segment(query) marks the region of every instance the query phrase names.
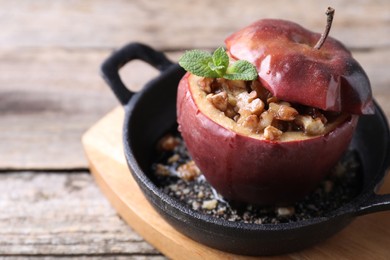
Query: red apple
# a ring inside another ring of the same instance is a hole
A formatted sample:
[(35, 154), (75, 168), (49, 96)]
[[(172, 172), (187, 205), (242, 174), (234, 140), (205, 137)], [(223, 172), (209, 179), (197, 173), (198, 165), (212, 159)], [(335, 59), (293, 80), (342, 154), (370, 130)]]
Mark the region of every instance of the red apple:
[(374, 112), (369, 81), (361, 66), (351, 56), (350, 52), (338, 41), (328, 38), (320, 50), (312, 49), (321, 36), (305, 29), (294, 23), (278, 20), (261, 20), (235, 33), (226, 40), (227, 50), (233, 59), (247, 60), (256, 66), (259, 74), (259, 80), (276, 98), (296, 104), (317, 108), (326, 111), (333, 111), (341, 114), (335, 120), (327, 125), (327, 130), (321, 135), (306, 135), (301, 132), (288, 132), (283, 139), (271, 141), (242, 130), (229, 118), (207, 101), (205, 92), (200, 90), (196, 81), (200, 79), (188, 72), (179, 83), (177, 101), (177, 118), (180, 130), (190, 154), (211, 185), (225, 198), (235, 201), (263, 205), (292, 203), (304, 196), (319, 184), (341, 157), (348, 147), (358, 120), (358, 114), (366, 114)]
[(196, 90), (197, 86), (191, 74), (187, 73), (181, 80), (178, 88), (177, 107), (177, 114), (180, 131), (191, 156), (208, 181), (224, 198), (240, 202), (265, 205), (274, 204), (286, 204), (291, 203), (301, 198), (309, 192), (325, 177), (340, 158), (349, 144), (359, 116), (350, 116), (332, 131), (325, 135), (305, 138), (301, 136), (283, 142), (262, 140), (230, 130), (215, 121), (218, 116), (212, 109), (208, 110), (207, 105), (202, 105), (201, 94)]
[(330, 37), (327, 38), (323, 46), (318, 50), (313, 47), (322, 35), (310, 31), (293, 22), (271, 19), (260, 20), (228, 37), (225, 42), (228, 50), (233, 58), (248, 61), (255, 65), (259, 73), (259, 78), (263, 85), (274, 95), (281, 99), (330, 111), (341, 111), (356, 114), (372, 114), (374, 110), (369, 79), (362, 68), (342, 43)]

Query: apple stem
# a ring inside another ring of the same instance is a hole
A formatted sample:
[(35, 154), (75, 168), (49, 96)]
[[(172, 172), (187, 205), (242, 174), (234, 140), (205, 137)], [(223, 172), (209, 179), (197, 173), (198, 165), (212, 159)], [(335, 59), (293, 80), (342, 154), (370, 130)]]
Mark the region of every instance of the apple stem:
[(336, 10), (329, 6), (325, 14), (327, 15), (327, 22), (326, 27), (324, 33), (321, 34), (321, 38), (318, 41), (314, 47), (314, 49), (320, 50), (319, 49), (321, 48), (325, 41), (328, 35), (331, 28), (332, 23), (335, 11)]

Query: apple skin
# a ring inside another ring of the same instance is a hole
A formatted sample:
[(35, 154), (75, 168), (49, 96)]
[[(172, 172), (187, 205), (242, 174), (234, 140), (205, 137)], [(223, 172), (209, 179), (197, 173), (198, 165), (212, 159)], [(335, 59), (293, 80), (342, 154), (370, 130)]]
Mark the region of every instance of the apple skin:
[(259, 78), (261, 82), (273, 95), (282, 100), (318, 108), (328, 111), (344, 112), (355, 114), (374, 114), (374, 109), (369, 79), (362, 68), (343, 44), (329, 36), (322, 47), (318, 50), (313, 48), (322, 35), (310, 31), (293, 22), (275, 19), (262, 19), (234, 33), (225, 40), (226, 46), (231, 56), (235, 59), (248, 61), (255, 65), (259, 73)]
[(327, 134), (300, 141), (276, 142), (261, 140), (238, 134), (218, 124), (201, 112), (194, 101), (189, 85), (189, 72), (181, 80), (178, 87), (177, 106), (177, 117), (180, 131), (192, 158), (200, 169), (209, 183), (225, 198), (233, 201), (261, 205), (283, 205), (292, 203), (302, 198), (315, 188), (342, 156), (349, 144), (359, 117), (353, 114), (349, 119)]

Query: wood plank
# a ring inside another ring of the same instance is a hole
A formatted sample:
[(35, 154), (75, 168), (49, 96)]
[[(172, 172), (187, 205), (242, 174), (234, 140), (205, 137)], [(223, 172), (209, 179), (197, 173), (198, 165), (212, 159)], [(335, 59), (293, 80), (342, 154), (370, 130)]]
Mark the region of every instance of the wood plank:
[(88, 172), (66, 172), (62, 173), (42, 172), (20, 172), (16, 173), (0, 173), (0, 235), (0, 257), (9, 255), (20, 256), (53, 256), (57, 255), (76, 256), (131, 256), (141, 259), (145, 257), (153, 259), (162, 259), (161, 255), (120, 219), (114, 210), (103, 196)]
[[(63, 169), (86, 168), (87, 164), (82, 149), (80, 141), (82, 133), (92, 124), (111, 109), (119, 104), (99, 74), (99, 68), (104, 59), (109, 55), (111, 51), (88, 51), (82, 50), (74, 51), (59, 49), (46, 49), (42, 50), (28, 49), (11, 49), (7, 50), (0, 50), (0, 68), (2, 72), (0, 76), (0, 138), (1, 142), (0, 151), (0, 169)], [(136, 91), (147, 81), (159, 73), (142, 62), (135, 62), (124, 68), (121, 72), (125, 81), (132, 90)]]
[[(124, 114), (122, 108), (117, 108), (92, 127), (83, 137), (83, 144), (91, 164), (91, 170), (97, 182), (107, 197), (127, 223), (164, 254), (171, 259), (252, 259), (252, 258), (230, 254), (213, 249), (198, 243), (188, 238), (177, 231), (164, 220), (152, 207), (143, 195), (137, 184), (129, 172), (123, 152), (122, 142), (120, 137), (121, 125)], [(311, 248), (286, 255), (261, 259), (353, 259), (357, 258), (362, 259), (386, 259), (388, 255), (388, 245), (390, 241), (390, 225), (389, 212), (382, 212), (358, 217), (353, 223), (330, 239)], [(390, 193), (390, 179), (387, 177), (380, 193)]]
[(316, 1), (296, 0), (293, 5), (290, 0), (282, 0), (264, 1), (248, 0), (236, 1), (232, 0), (182, 1), (169, 0), (157, 1), (140, 0), (136, 1), (121, 1), (88, 0), (80, 2), (62, 0), (58, 1), (43, 0), (35, 1), (14, 1), (0, 0), (0, 21), (2, 25), (2, 34), (0, 40), (0, 47), (51, 47), (55, 46), (71, 48), (112, 48), (123, 44), (129, 41), (140, 41), (149, 43), (160, 49), (207, 48), (221, 45), (224, 38), (234, 31), (256, 20), (263, 18), (281, 18), (295, 21), (315, 31), (322, 32), (325, 24), (324, 12), (329, 4), (336, 8), (336, 16), (331, 34), (353, 48), (366, 48), (390, 46), (390, 29), (388, 15), (390, 7), (390, 2), (386, 0), (357, 1), (353, 2), (343, 1), (320, 2)]
[(1, 149), (0, 167), (4, 169), (21, 168), (77, 168), (86, 167), (79, 143), (81, 134), (88, 126), (103, 114), (117, 104), (114, 98), (99, 76), (98, 67), (101, 61), (107, 53), (99, 52), (92, 53), (45, 49), (44, 51), (11, 49), (0, 52), (0, 68), (2, 72), (0, 79), (0, 112), (1, 120), (0, 127), (2, 144)]

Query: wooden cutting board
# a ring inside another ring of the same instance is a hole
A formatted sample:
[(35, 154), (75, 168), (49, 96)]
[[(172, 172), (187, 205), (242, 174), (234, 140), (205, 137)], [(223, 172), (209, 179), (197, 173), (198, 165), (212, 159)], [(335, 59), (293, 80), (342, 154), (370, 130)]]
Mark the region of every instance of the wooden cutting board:
[[(107, 115), (88, 130), (84, 135), (82, 140), (84, 148), (90, 164), (91, 171), (101, 189), (116, 209), (119, 215), (137, 232), (147, 241), (169, 258), (174, 259), (250, 259), (255, 258), (230, 254), (213, 249), (191, 240), (174, 229), (163, 219), (159, 215), (148, 202), (138, 187), (129, 170), (123, 153), (122, 136), (122, 128), (124, 113), (122, 108), (118, 107)], [(335, 236), (330, 239), (311, 248), (298, 252), (286, 255), (274, 257), (271, 259), (390, 259), (390, 212), (382, 212), (359, 217), (350, 225)], [(390, 193), (390, 178), (387, 178), (379, 193)], [(262, 259), (267, 259), (272, 257), (263, 257)]]

